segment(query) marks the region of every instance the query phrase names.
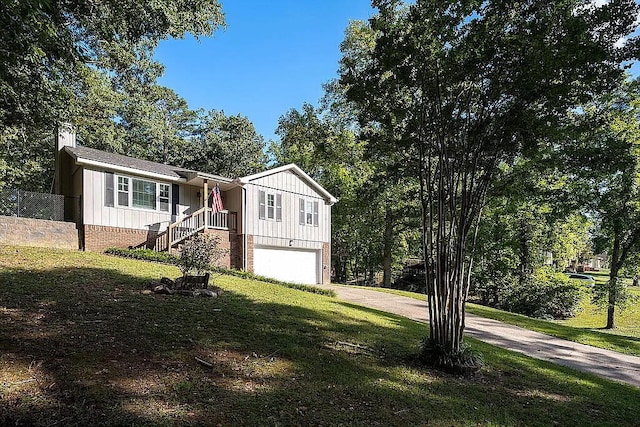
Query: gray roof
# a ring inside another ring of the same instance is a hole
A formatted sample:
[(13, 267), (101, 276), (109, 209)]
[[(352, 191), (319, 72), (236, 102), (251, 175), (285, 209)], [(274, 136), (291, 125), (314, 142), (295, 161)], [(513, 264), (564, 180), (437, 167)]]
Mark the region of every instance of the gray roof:
[[(191, 179), (201, 173), (188, 169), (145, 160), (138, 159), (122, 155), (81, 146), (71, 147), (68, 146), (64, 149), (71, 154), (76, 160), (80, 159), (98, 162), (106, 165), (110, 165), (138, 170), (149, 173), (164, 175), (168, 177), (176, 179), (183, 178)], [(221, 179), (231, 181), (227, 178), (217, 177)]]

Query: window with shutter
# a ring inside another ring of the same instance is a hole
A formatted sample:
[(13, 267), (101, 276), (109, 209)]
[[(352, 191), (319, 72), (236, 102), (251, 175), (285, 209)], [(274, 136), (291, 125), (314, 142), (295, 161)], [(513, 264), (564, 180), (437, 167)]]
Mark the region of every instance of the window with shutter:
[(172, 211), (174, 215), (177, 215), (177, 205), (179, 201), (177, 184), (173, 186), (169, 184), (154, 182), (131, 177), (106, 173), (106, 190), (105, 205), (109, 206), (128, 207), (147, 210), (164, 212), (168, 213)]
[(319, 201), (306, 200), (300, 197), (299, 201), (300, 201), (299, 207), (300, 211), (299, 223), (302, 225), (319, 226)]
[(259, 190), (258, 194), (259, 214), (259, 219), (274, 220), (279, 222), (282, 221), (282, 194), (278, 193), (271, 193)]

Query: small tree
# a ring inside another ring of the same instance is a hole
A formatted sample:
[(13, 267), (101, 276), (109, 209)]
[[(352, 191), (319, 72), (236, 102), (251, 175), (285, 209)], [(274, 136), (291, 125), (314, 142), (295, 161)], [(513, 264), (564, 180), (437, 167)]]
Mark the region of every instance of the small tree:
[(221, 258), (225, 251), (219, 248), (220, 239), (217, 237), (210, 237), (203, 234), (196, 234), (187, 240), (181, 251), (178, 265), (182, 272), (184, 277), (194, 270), (197, 274), (201, 274), (207, 270)]

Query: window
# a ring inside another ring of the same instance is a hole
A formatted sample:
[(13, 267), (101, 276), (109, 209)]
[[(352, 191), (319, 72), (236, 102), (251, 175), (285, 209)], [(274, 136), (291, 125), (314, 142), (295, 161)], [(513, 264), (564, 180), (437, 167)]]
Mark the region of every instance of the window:
[(282, 221), (282, 195), (278, 193), (266, 193), (265, 191), (259, 190), (258, 193), (258, 207), (259, 219), (268, 219), (278, 221)]
[(307, 201), (305, 205), (306, 207), (305, 211), (306, 223), (308, 225), (313, 225), (313, 202), (311, 201)]
[(129, 206), (129, 178), (120, 176), (119, 175), (118, 180), (117, 198), (119, 206)]
[(152, 182), (136, 179), (132, 179), (132, 185), (133, 189), (132, 196), (132, 207), (155, 210), (156, 208), (156, 184)]
[(130, 207), (148, 210), (159, 210), (162, 212), (169, 212), (171, 204), (171, 186), (168, 184), (157, 183), (150, 181), (122, 176), (117, 176), (117, 188), (115, 189), (117, 198), (117, 206), (124, 207)]
[(319, 205), (318, 201), (314, 201), (306, 200), (300, 197), (299, 202), (300, 215), (299, 220), (300, 225), (306, 225), (319, 226)]
[(168, 212), (169, 211), (170, 201), (170, 186), (167, 184), (159, 184), (159, 193), (160, 211), (164, 212)]

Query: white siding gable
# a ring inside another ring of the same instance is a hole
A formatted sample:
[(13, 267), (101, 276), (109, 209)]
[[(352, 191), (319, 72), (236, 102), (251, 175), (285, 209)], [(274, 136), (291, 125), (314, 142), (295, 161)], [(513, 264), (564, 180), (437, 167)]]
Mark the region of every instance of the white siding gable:
[[(331, 220), (330, 215), (331, 208), (322, 195), (296, 174), (288, 170), (256, 178), (246, 185), (247, 197), (247, 221), (245, 233), (254, 236), (254, 243), (261, 245), (274, 246), (286, 246), (317, 249), (322, 247), (322, 243), (330, 241)], [(282, 195), (282, 221), (267, 218), (259, 219), (259, 191), (263, 191), (267, 194)], [(313, 202), (318, 202), (318, 225), (300, 225), (300, 199)]]

